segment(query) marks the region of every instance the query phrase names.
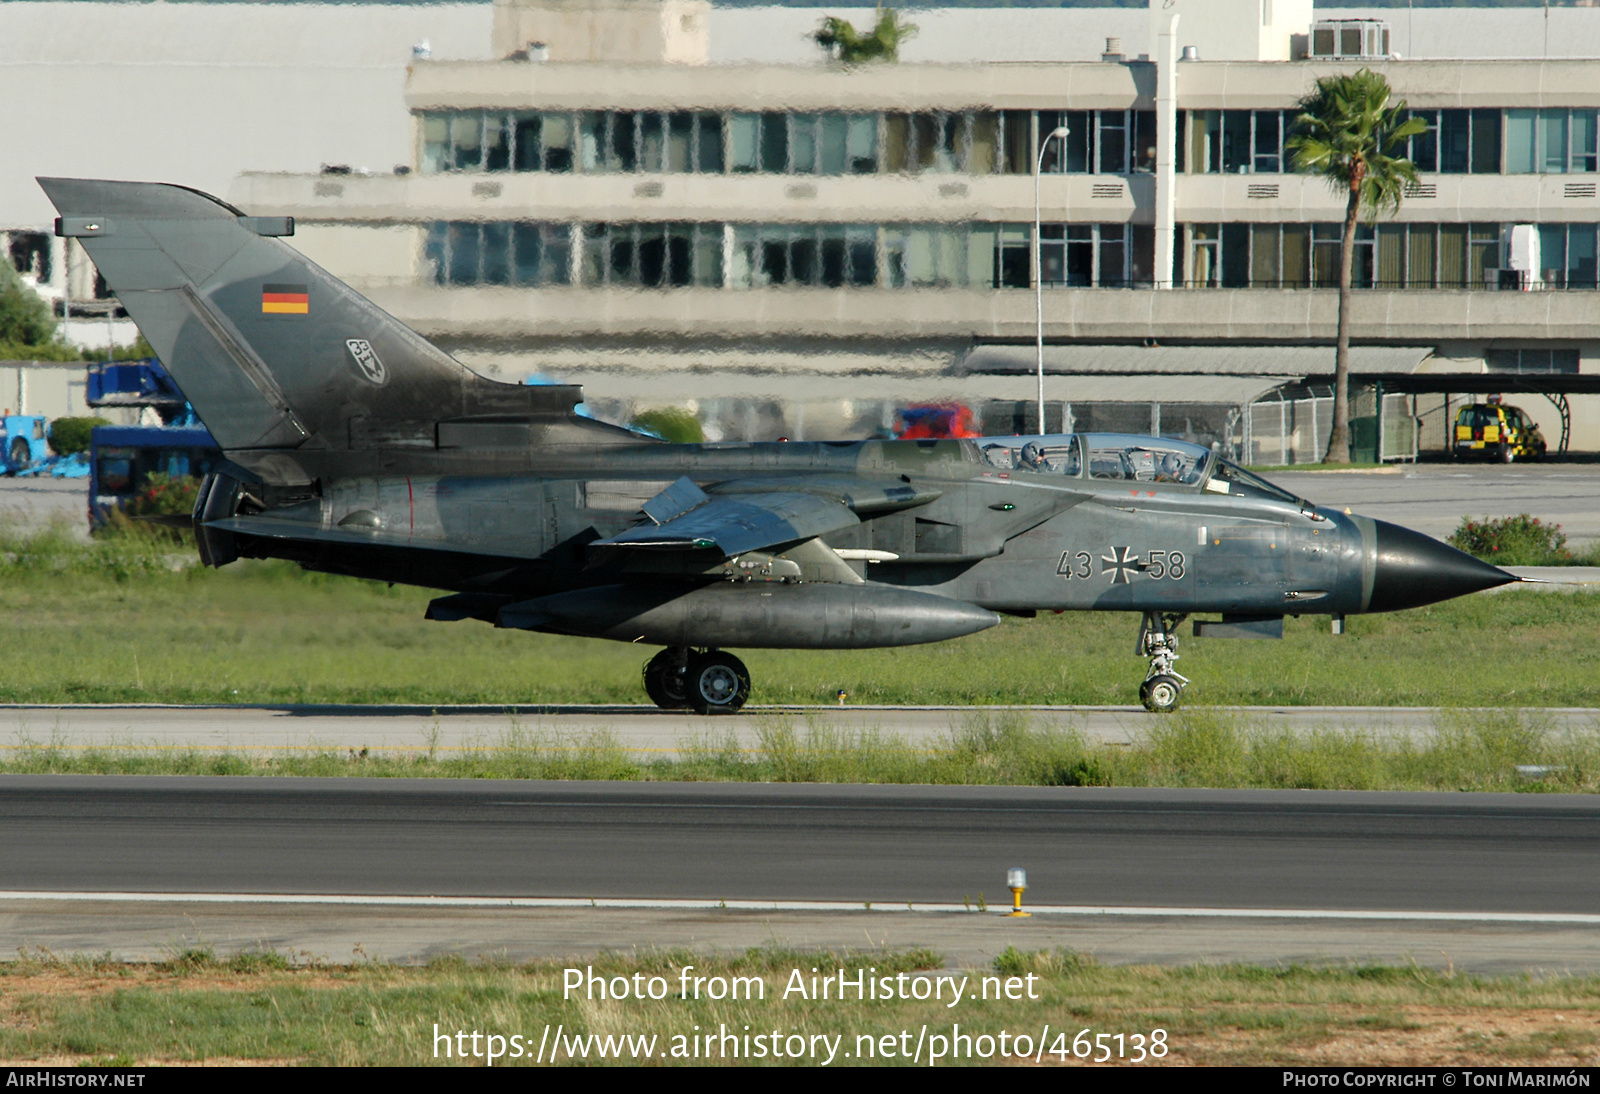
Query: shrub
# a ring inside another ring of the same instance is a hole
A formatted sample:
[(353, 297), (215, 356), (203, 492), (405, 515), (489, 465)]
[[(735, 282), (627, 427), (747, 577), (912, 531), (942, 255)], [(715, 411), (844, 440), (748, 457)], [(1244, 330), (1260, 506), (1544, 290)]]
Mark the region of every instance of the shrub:
[(702, 443), (705, 439), (703, 429), (695, 415), (685, 409), (668, 407), (645, 410), (634, 417), (629, 428), (652, 434), (672, 443)]
[(1497, 565), (1562, 565), (1572, 562), (1565, 535), (1557, 524), (1547, 524), (1525, 513), (1511, 517), (1499, 518), (1464, 518), (1447, 542), (1461, 550)]
[(87, 451), (90, 446), (92, 428), (96, 426), (110, 424), (108, 420), (100, 417), (61, 417), (51, 423), (48, 439), (49, 446), (55, 454), (64, 456)]
[(130, 516), (171, 515), (185, 515), (192, 512), (201, 480), (193, 476), (173, 475), (160, 472), (151, 472), (146, 477), (143, 487), (126, 506)]

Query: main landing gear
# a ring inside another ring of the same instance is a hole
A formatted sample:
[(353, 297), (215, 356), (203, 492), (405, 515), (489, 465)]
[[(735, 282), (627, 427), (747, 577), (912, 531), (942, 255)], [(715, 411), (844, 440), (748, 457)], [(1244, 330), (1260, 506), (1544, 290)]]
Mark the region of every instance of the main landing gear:
[(742, 661), (727, 652), (711, 649), (697, 651), (686, 647), (668, 647), (655, 655), (644, 667), (643, 679), (646, 692), (658, 707), (669, 710), (689, 708), (702, 715), (737, 712), (748, 699), (751, 686), (749, 673)]
[(1149, 658), (1149, 669), (1140, 689), (1140, 698), (1145, 708), (1151, 712), (1166, 713), (1176, 709), (1189, 680), (1175, 671), (1174, 664), (1179, 658), (1176, 628), (1186, 619), (1186, 614), (1165, 614), (1153, 611), (1144, 613), (1136, 654)]

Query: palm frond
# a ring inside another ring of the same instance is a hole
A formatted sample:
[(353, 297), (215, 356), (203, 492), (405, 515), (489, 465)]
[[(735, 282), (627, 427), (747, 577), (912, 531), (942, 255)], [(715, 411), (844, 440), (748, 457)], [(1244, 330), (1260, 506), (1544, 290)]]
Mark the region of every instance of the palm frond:
[(1397, 210), (1407, 187), (1416, 183), (1416, 167), (1402, 154), (1409, 138), (1427, 131), (1427, 121), (1409, 115), (1405, 102), (1391, 103), (1391, 91), (1384, 77), (1364, 68), (1356, 73), (1325, 77), (1300, 101), (1294, 134), (1287, 143), (1296, 170), (1322, 176), (1337, 194), (1357, 189), (1362, 209), (1370, 219)]
[(870, 33), (863, 34), (846, 20), (830, 16), (824, 17), (818, 29), (810, 36), (823, 48), (833, 54), (836, 50), (839, 60), (849, 65), (870, 61), (894, 61), (898, 59), (898, 49), (901, 43), (915, 36), (918, 30), (917, 26), (903, 20), (896, 9), (882, 9), (876, 24)]

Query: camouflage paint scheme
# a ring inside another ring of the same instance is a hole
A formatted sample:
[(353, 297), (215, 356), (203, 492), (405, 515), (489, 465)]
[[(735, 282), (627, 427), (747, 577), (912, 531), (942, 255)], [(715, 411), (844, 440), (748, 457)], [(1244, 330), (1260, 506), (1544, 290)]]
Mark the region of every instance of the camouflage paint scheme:
[[(1409, 530), (1301, 501), (1196, 447), (1154, 438), (1103, 436), (807, 443), (669, 444), (573, 414), (578, 387), (509, 385), (478, 376), (277, 239), (293, 232), (289, 218), (250, 217), (201, 192), (164, 184), (40, 179), (61, 214), (57, 232), (78, 239), (227, 455), (228, 468), (205, 481), (194, 517), (202, 560), (217, 567), (239, 557), (282, 557), (317, 570), (452, 591), (432, 603), (428, 616), (664, 645), (668, 705), (737, 710), (750, 686), (735, 658), (716, 696), (696, 697), (692, 676), (720, 647), (859, 648), (945, 640), (1044, 609), (1142, 612), (1158, 651), (1179, 615), (1221, 612), (1212, 634), (1270, 637), (1285, 614), (1349, 614), (1411, 607), (1515, 580), (1513, 576)], [(1054, 468), (1034, 470), (1016, 461), (1028, 440), (1058, 455)], [(1175, 452), (1184, 474), (1162, 476), (1157, 461)], [(1119, 451), (1139, 465), (1104, 479)]]

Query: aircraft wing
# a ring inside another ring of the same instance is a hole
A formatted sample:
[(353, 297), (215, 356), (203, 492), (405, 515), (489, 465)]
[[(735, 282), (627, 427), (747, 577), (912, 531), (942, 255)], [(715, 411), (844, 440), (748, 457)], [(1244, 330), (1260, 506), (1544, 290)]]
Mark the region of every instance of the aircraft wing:
[(260, 514), (228, 517), (203, 522), (206, 528), (277, 540), (349, 546), (405, 548), (495, 556), (513, 559), (533, 560), (540, 556), (540, 546), (537, 541), (514, 536), (478, 537), (456, 541), (382, 530), (328, 528), (305, 521)]
[(714, 551), (721, 557), (730, 557), (751, 551), (818, 537), (860, 523), (855, 513), (839, 499), (819, 494), (780, 491), (709, 497), (686, 510), (656, 522), (649, 502), (645, 507), (652, 520), (596, 542), (589, 546), (674, 551)]

